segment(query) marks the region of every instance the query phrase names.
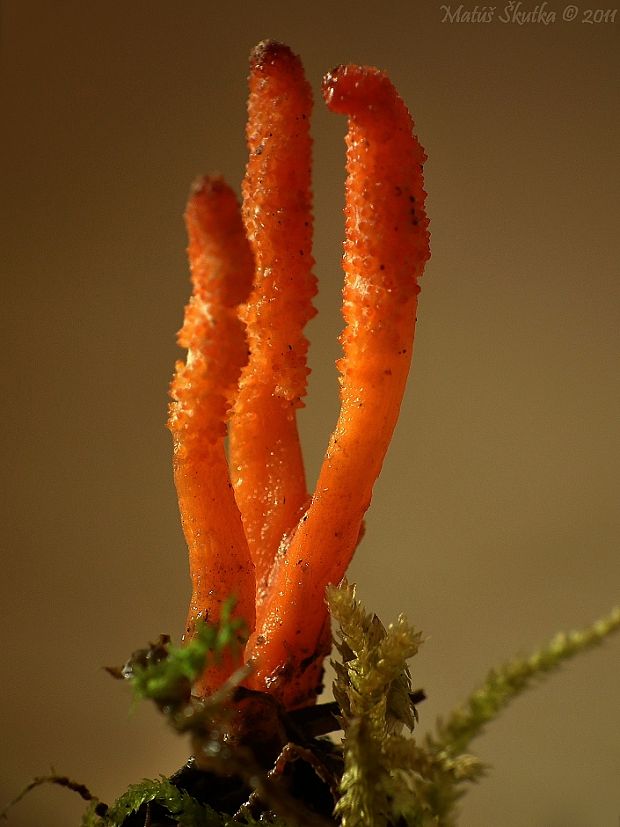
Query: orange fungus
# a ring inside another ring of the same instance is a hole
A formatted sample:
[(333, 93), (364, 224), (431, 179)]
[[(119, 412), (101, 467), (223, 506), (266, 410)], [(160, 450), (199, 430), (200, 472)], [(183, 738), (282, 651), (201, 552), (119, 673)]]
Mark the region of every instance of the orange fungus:
[[(342, 406), (312, 496), (307, 491), (295, 416), (306, 390), (308, 344), (302, 330), (314, 313), (311, 301), (316, 291), (312, 257), (311, 142), (309, 131), (311, 94), (300, 60), (286, 46), (267, 40), (251, 53), (247, 136), (249, 153), (241, 212), (232, 191), (218, 178), (204, 179), (192, 192), (186, 213), (193, 292), (178, 342), (188, 349), (187, 363), (178, 363), (173, 383), (169, 425), (174, 437), (174, 468), (183, 526), (189, 548), (192, 585), (188, 633), (199, 618), (217, 619), (222, 601), (231, 593), (237, 597), (236, 613), (246, 619), (250, 632), (244, 658), (251, 663), (248, 687), (269, 693), (289, 709), (314, 703), (321, 687), (322, 665), (331, 641), (325, 598), (326, 585), (340, 581), (359, 541), (363, 520), (397, 420), (412, 355), (420, 275), (430, 254), (422, 170), (425, 154), (413, 132), (412, 117), (386, 75), (374, 68), (342, 65), (325, 76), (322, 95), (331, 111), (348, 116), (345, 221), (342, 357), (339, 361)], [(237, 664), (226, 662), (208, 667), (195, 689), (199, 695), (214, 691)], [(229, 458), (223, 444), (229, 424)]]

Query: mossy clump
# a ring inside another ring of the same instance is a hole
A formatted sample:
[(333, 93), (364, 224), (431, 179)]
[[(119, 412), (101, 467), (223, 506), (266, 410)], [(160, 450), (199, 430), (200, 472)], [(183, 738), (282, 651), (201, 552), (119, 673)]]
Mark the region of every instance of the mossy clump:
[[(192, 758), (173, 776), (134, 784), (115, 802), (108, 806), (83, 785), (59, 774), (35, 778), (9, 807), (39, 785), (50, 783), (68, 788), (89, 802), (81, 827), (252, 827), (257, 824), (281, 827), (430, 827), (454, 827), (458, 818), (458, 804), (468, 785), (479, 780), (487, 768), (469, 751), (472, 741), (516, 697), (577, 654), (599, 644), (620, 628), (620, 607), (584, 630), (557, 635), (549, 644), (525, 658), (517, 658), (490, 672), (481, 686), (419, 742), (414, 734), (418, 716), (416, 703), (425, 698), (423, 691), (413, 691), (409, 663), (423, 642), (421, 633), (413, 629), (402, 615), (387, 628), (357, 600), (354, 587), (345, 582), (328, 590), (328, 605), (336, 625), (334, 702), (288, 712), (271, 696), (243, 688), (249, 666), (236, 671), (217, 692), (202, 700), (192, 696), (191, 687), (211, 660), (227, 658), (244, 643), (245, 627), (232, 613), (233, 603), (227, 603), (218, 624), (200, 624), (193, 639), (185, 647), (174, 647), (166, 636), (133, 654), (124, 666), (107, 671), (130, 682), (136, 699), (152, 700), (177, 733), (189, 735)], [(336, 742), (325, 736), (340, 729), (344, 736)]]

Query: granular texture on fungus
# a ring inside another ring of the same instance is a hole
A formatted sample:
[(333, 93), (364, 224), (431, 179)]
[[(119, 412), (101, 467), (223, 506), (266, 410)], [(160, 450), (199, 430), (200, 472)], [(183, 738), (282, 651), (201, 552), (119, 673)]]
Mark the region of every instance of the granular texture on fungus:
[[(237, 596), (236, 613), (248, 622), (250, 636), (240, 661), (209, 665), (194, 690), (199, 694), (212, 693), (243, 659), (251, 664), (247, 687), (273, 694), (288, 710), (314, 703), (320, 690), (323, 660), (331, 645), (325, 587), (341, 580), (359, 541), (363, 520), (396, 423), (412, 355), (419, 279), (430, 254), (422, 170), (425, 154), (413, 132), (412, 117), (385, 74), (373, 68), (350, 65), (335, 69), (324, 78), (323, 95), (330, 110), (348, 116), (343, 311), (340, 413), (312, 496), (307, 491), (296, 417), (306, 391), (308, 346), (303, 327), (315, 313), (311, 303), (317, 287), (313, 271), (310, 119), (312, 99), (300, 59), (282, 44), (266, 40), (251, 53), (247, 135), (249, 159), (242, 189), (242, 206), (221, 179), (207, 179), (192, 192), (186, 215), (194, 290), (178, 342), (189, 349), (186, 363), (177, 363), (169, 424), (174, 437), (175, 479), (188, 547), (193, 588), (187, 627), (190, 636), (198, 618), (216, 622), (228, 594)], [(223, 443), (228, 425), (229, 461)]]

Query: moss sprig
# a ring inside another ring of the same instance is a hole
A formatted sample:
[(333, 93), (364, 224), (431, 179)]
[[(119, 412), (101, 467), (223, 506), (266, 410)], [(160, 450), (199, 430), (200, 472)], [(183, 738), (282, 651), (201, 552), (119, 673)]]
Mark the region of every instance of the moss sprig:
[(407, 660), (416, 654), (421, 643), (421, 633), (414, 631), (402, 616), (386, 629), (375, 615), (369, 614), (356, 599), (355, 587), (344, 581), (339, 588), (328, 588), (328, 602), (332, 616), (339, 626), (336, 645), (342, 660), (334, 662), (336, 677), (334, 695), (341, 708), (344, 733), (344, 771), (341, 783), (341, 796), (335, 811), (344, 827), (383, 827), (402, 814), (402, 803), (410, 797), (406, 780), (392, 760), (392, 745), (397, 742), (405, 725), (412, 731), (417, 715), (410, 699), (411, 681)]
[(435, 816), (438, 824), (447, 827), (456, 824), (458, 802), (465, 793), (465, 785), (479, 780), (487, 769), (478, 759), (468, 753), (471, 743), (512, 701), (577, 655), (599, 645), (620, 628), (620, 607), (616, 607), (607, 615), (582, 630), (557, 634), (548, 645), (523, 658), (516, 658), (497, 668), (490, 671), (484, 683), (444, 720), (437, 721), (436, 735), (428, 735), (421, 751), (427, 762), (425, 769), (416, 776), (416, 793), (424, 808)]
[(225, 823), (224, 818), (210, 807), (199, 802), (185, 791), (178, 788), (163, 777), (157, 780), (146, 779), (137, 784), (130, 786), (122, 796), (102, 814), (98, 814), (91, 804), (82, 818), (82, 827), (121, 827), (126, 819), (145, 805), (156, 803), (175, 819), (179, 827), (222, 827)]
[(219, 662), (228, 654), (234, 655), (248, 638), (247, 626), (244, 621), (231, 615), (236, 603), (232, 597), (223, 603), (220, 620), (212, 625), (203, 621), (196, 624), (194, 636), (185, 646), (173, 646), (168, 636), (162, 635), (157, 642), (135, 652), (123, 667), (108, 667), (107, 670), (113, 677), (130, 680), (136, 700), (149, 699), (162, 707), (173, 706), (188, 701), (192, 685), (201, 674), (210, 659)]
[(575, 656), (600, 644), (612, 634), (620, 629), (620, 607), (616, 607), (609, 614), (583, 629), (566, 633), (558, 633), (548, 645), (537, 650), (527, 657), (514, 659), (496, 669), (491, 670), (482, 686), (470, 695), (462, 706), (455, 710), (443, 721), (439, 721), (437, 727), (437, 738), (433, 743), (433, 748), (453, 756), (463, 753), (475, 738), (481, 734), (487, 724), (492, 720), (510, 703), (526, 690), (549, 675)]
[[(620, 628), (620, 606), (585, 629), (556, 635), (548, 644), (526, 657), (518, 657), (491, 671), (481, 686), (419, 743), (412, 734), (418, 715), (412, 699), (408, 660), (416, 654), (423, 639), (402, 616), (387, 628), (356, 599), (355, 587), (345, 582), (328, 590), (328, 603), (337, 625), (334, 694), (339, 707), (338, 718), (343, 728), (341, 794), (334, 812), (335, 821), (345, 827), (455, 827), (458, 817), (458, 804), (470, 784), (479, 780), (488, 769), (469, 749), (473, 740), (517, 697), (577, 655), (600, 644)], [(35, 778), (9, 807), (43, 784), (64, 786), (89, 802), (81, 827), (120, 827), (141, 811), (149, 824), (152, 810), (179, 827), (254, 827), (268, 823), (277, 827), (316, 827), (329, 824), (280, 784), (273, 770), (266, 773), (245, 746), (229, 742), (230, 701), (247, 672), (236, 673), (218, 692), (200, 701), (191, 695), (191, 686), (210, 658), (224, 658), (229, 650), (239, 646), (246, 630), (241, 622), (232, 617), (233, 602), (229, 600), (218, 625), (199, 624), (194, 639), (182, 648), (173, 646), (166, 636), (133, 654), (124, 667), (109, 670), (113, 675), (130, 681), (136, 698), (151, 699), (178, 733), (189, 733), (197, 765), (210, 772), (239, 776), (266, 809), (243, 805), (236, 814), (222, 813), (166, 778), (145, 780), (133, 786), (109, 807), (83, 785), (57, 773)], [(0, 815), (6, 819), (7, 807)]]
[(453, 827), (457, 822), (457, 806), (469, 784), (479, 781), (488, 769), (479, 759), (468, 751), (471, 743), (510, 702), (576, 655), (598, 645), (620, 628), (620, 607), (582, 630), (556, 635), (548, 645), (523, 658), (515, 658), (497, 669), (491, 670), (482, 686), (444, 720), (438, 720), (435, 734), (429, 735), (420, 743), (404, 732), (404, 723), (412, 731), (417, 715), (408, 698), (411, 686), (407, 660), (417, 652), (422, 639), (402, 617), (386, 630), (374, 615), (368, 614), (356, 598), (354, 586), (345, 583), (328, 591), (329, 608), (340, 629), (336, 644), (342, 660), (334, 663), (336, 674), (334, 694), (340, 706), (344, 735), (343, 745), (345, 766), (341, 784), (342, 796), (335, 810), (344, 827), (381, 827), (403, 821), (410, 827)]

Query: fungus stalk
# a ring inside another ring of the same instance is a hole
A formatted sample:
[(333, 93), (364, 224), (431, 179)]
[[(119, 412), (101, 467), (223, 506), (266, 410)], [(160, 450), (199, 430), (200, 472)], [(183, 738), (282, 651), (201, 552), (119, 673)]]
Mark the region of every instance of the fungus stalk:
[[(249, 153), (240, 214), (231, 192), (220, 179), (207, 179), (191, 196), (186, 216), (190, 240), (189, 253), (194, 289), (179, 342), (189, 350), (186, 364), (179, 363), (173, 383), (170, 423), (175, 445), (175, 479), (190, 557), (193, 588), (188, 625), (190, 636), (198, 617), (217, 621), (222, 601), (231, 593), (237, 597), (236, 613), (246, 619), (250, 634), (244, 657), (251, 666), (247, 687), (271, 694), (288, 710), (314, 703), (321, 688), (322, 665), (331, 643), (325, 590), (342, 579), (358, 542), (364, 517), (396, 423), (412, 356), (419, 279), (430, 252), (422, 173), (425, 154), (413, 132), (412, 118), (386, 75), (374, 68), (341, 65), (324, 78), (323, 95), (331, 111), (348, 115), (345, 224), (342, 356), (340, 360), (341, 408), (313, 494), (308, 496), (295, 416), (306, 392), (308, 346), (302, 330), (314, 313), (311, 301), (316, 291), (312, 253), (310, 91), (300, 60), (284, 45), (266, 40), (251, 54), (247, 135)], [(200, 696), (215, 690), (237, 664), (210, 665), (194, 689)], [(229, 472), (224, 448), (227, 423), (229, 430)]]

